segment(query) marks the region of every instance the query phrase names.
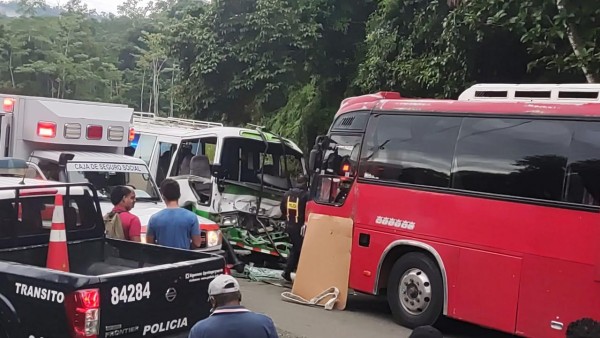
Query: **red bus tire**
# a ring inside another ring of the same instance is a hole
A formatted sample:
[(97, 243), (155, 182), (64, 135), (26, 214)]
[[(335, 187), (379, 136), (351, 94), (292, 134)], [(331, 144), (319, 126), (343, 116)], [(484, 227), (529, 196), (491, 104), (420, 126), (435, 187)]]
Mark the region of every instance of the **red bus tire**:
[(421, 252), (410, 252), (400, 257), (394, 264), (389, 276), (387, 288), (388, 303), (391, 309), (394, 321), (401, 325), (412, 329), (424, 325), (434, 325), (442, 315), (444, 296), (443, 279), (439, 268), (433, 259)]

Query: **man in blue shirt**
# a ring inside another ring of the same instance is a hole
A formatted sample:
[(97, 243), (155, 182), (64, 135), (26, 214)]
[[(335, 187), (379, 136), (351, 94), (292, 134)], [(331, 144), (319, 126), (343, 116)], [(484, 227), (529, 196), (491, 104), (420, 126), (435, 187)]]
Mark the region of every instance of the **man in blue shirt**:
[(146, 238), (146, 243), (158, 244), (164, 246), (189, 250), (193, 247), (200, 248), (202, 241), (198, 220), (196, 214), (188, 210), (179, 207), (179, 199), (181, 196), (179, 184), (174, 180), (170, 179), (166, 179), (161, 183), (160, 190), (167, 207), (153, 215), (149, 220)]
[(264, 315), (253, 312), (240, 305), (241, 299), (241, 294), (239, 284), (235, 278), (229, 275), (218, 275), (209, 285), (208, 292), (213, 311), (209, 317), (196, 323), (190, 331), (189, 338), (279, 338), (273, 322), (270, 318)]

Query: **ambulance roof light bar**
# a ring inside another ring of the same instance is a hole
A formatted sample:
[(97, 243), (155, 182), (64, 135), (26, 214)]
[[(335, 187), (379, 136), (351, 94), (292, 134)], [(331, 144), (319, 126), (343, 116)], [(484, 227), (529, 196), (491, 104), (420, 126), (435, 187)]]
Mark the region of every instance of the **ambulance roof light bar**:
[(103, 126), (99, 125), (88, 125), (86, 131), (86, 136), (88, 140), (101, 140), (103, 135)]
[(81, 124), (77, 123), (66, 123), (64, 126), (64, 137), (67, 139), (79, 139), (81, 136)]
[(56, 123), (52, 122), (43, 121), (39, 121), (37, 125), (37, 135), (41, 137), (48, 138), (54, 138), (56, 135)]
[(15, 99), (11, 98), (4, 98), (3, 101), (3, 111), (7, 113), (13, 113), (14, 111)]
[(600, 103), (600, 84), (586, 84), (477, 84), (472, 86), (461, 93), (458, 99), (460, 101), (506, 101), (558, 103)]
[(29, 167), (28, 163), (25, 160), (5, 157), (0, 159), (0, 176), (7, 177), (18, 177), (22, 179), (20, 184), (24, 184), (23, 180), (26, 178)]
[[(38, 121), (37, 126), (37, 135), (44, 138), (55, 138), (57, 134), (57, 125), (55, 122), (47, 121)], [(77, 139), (81, 138), (81, 124), (77, 123), (64, 123), (63, 137), (66, 139)], [(104, 126), (100, 125), (86, 125), (86, 138), (89, 140), (102, 140), (104, 133)], [(125, 129), (121, 126), (108, 126), (106, 138), (110, 141), (122, 141), (125, 137)], [(127, 135), (131, 139), (131, 134)], [(128, 133), (132, 132), (131, 128)]]
[(223, 123), (204, 121), (200, 121), (191, 119), (175, 118), (170, 118), (158, 117), (152, 113), (138, 112), (134, 112), (133, 117), (134, 123), (143, 124), (153, 125), (172, 126), (195, 129), (204, 129), (214, 127), (222, 127)]
[(27, 161), (20, 159), (9, 157), (3, 157), (5, 158), (0, 158), (0, 169), (27, 169), (28, 167)]

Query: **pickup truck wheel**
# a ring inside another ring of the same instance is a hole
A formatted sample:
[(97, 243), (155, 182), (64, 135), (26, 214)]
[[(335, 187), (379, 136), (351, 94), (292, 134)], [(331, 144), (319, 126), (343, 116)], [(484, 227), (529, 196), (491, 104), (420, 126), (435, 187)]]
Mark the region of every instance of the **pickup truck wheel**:
[(393, 266), (388, 281), (387, 298), (395, 321), (399, 324), (409, 328), (413, 328), (424, 325), (433, 325), (440, 317), (442, 313), (444, 298), (443, 282), (440, 270), (435, 262), (425, 254), (418, 252), (411, 252), (404, 255), (397, 260)]

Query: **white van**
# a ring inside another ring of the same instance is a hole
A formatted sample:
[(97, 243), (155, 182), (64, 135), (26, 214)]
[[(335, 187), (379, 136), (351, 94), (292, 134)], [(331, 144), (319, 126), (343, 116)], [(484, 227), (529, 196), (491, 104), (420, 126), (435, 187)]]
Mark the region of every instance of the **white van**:
[[(238, 236), (240, 231), (230, 232), (236, 236), (227, 237), (233, 245), (253, 250), (257, 247), (248, 243), (241, 243), (240, 239), (264, 235), (268, 232), (283, 232), (283, 221), (279, 205), (283, 194), (294, 185), (296, 175), (306, 173), (303, 153), (294, 142), (257, 129), (225, 127), (218, 123), (179, 119), (157, 117), (150, 113), (134, 113), (133, 125), (134, 135), (130, 145), (134, 156), (147, 163), (158, 184), (167, 177), (177, 180), (182, 188), (182, 196), (181, 203), (193, 202), (197, 214), (214, 220), (223, 226), (237, 226), (249, 231), (252, 236)], [(277, 234), (275, 244), (268, 238), (255, 238), (254, 243), (263, 243), (262, 247), (274, 256), (287, 256), (286, 234)], [(253, 218), (252, 214), (258, 214), (260, 222)]]

